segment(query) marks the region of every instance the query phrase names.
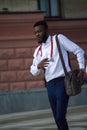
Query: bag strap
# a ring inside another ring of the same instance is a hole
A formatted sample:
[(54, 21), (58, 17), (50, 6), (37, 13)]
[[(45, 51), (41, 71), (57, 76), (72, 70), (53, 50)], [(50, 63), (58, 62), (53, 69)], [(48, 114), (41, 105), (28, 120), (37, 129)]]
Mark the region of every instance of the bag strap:
[(61, 58), (61, 62), (64, 70), (65, 76), (67, 74), (67, 70), (66, 69), (64, 60), (60, 46), (57, 35), (56, 36), (56, 41), (59, 54), (60, 58)]

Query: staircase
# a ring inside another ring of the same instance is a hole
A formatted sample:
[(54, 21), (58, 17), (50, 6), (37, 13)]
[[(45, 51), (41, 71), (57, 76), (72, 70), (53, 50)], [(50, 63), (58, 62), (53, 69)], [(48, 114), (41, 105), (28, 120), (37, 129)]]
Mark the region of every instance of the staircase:
[[(0, 116), (0, 130), (57, 130), (53, 117), (52, 113), (50, 109), (44, 109), (46, 110), (42, 110), (29, 112), (16, 113), (3, 115)], [(68, 125), (69, 123), (70, 130), (87, 130), (87, 105), (83, 105), (85, 106), (69, 107), (67, 115)]]

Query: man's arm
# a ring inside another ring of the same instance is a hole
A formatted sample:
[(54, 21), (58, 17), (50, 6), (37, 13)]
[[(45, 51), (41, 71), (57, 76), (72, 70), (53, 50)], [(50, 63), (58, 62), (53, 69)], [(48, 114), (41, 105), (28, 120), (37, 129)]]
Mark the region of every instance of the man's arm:
[(40, 74), (40, 70), (37, 66), (35, 61), (36, 61), (34, 58), (32, 65), (30, 67), (30, 71), (33, 76), (39, 75)]
[(82, 83), (84, 78), (85, 67), (85, 63), (84, 50), (81, 48), (76, 44), (63, 35), (60, 35), (59, 38), (60, 41), (64, 47), (67, 51), (72, 52), (76, 55), (79, 66), (80, 72), (79, 70), (78, 77), (80, 82)]
[(84, 54), (84, 50), (81, 48), (76, 44), (70, 40), (65, 36), (61, 34), (58, 36), (59, 41), (64, 47), (68, 52), (71, 52), (75, 54), (76, 55), (79, 66), (79, 69), (84, 70), (85, 68), (85, 61)]

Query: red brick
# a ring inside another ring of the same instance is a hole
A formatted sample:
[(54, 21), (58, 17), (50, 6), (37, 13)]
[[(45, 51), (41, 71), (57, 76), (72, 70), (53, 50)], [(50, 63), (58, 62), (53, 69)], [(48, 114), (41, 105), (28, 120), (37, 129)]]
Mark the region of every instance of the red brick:
[(19, 48), (17, 49), (16, 50), (16, 57), (19, 58), (19, 57), (22, 58), (29, 57), (27, 58), (32, 57), (32, 49), (30, 48)]
[(13, 82), (15, 83), (10, 83), (10, 90), (16, 90), (25, 89), (25, 83), (23, 82)]
[(26, 87), (27, 89), (34, 88), (38, 88), (45, 87), (45, 84), (43, 80), (39, 81), (31, 81), (26, 83)]
[(69, 53), (69, 57), (72, 61), (72, 59), (76, 59), (76, 57), (73, 53)]
[(18, 71), (17, 74), (17, 79), (18, 81), (22, 81), (33, 80), (33, 76), (29, 74), (29, 71), (28, 70), (24, 70), (22, 71)]
[(14, 50), (12, 49), (0, 49), (0, 58), (3, 59), (14, 58)]
[(1, 71), (6, 70), (7, 70), (7, 66), (8, 68), (7, 64), (7, 60), (0, 60), (0, 69)]
[(42, 74), (37, 76), (33, 76), (29, 71), (30, 70), (25, 70), (21, 71), (17, 71), (17, 80), (20, 81), (34, 81), (35, 79), (35, 81), (43, 79), (43, 75)]
[(7, 82), (16, 81), (16, 72), (14, 71), (5, 71), (0, 73), (1, 77), (0, 75), (1, 79), (0, 78), (1, 82)]
[[(85, 61), (87, 58), (87, 52), (85, 55)], [(87, 64), (87, 61), (86, 62)]]
[(24, 59), (10, 59), (12, 60), (8, 60), (8, 69), (11, 70), (15, 70), (24, 69), (25, 65), (24, 64)]
[(36, 48), (37, 47), (32, 47), (32, 57), (34, 53), (34, 52)]
[(8, 91), (9, 90), (9, 86), (8, 83), (0, 83), (0, 91)]
[(32, 63), (33, 59), (32, 58), (29, 58), (25, 59), (25, 69), (30, 69), (30, 67)]
[(86, 44), (87, 40), (85, 39), (81, 41), (80, 40), (78, 45), (85, 50), (86, 48), (87, 50), (87, 45)]

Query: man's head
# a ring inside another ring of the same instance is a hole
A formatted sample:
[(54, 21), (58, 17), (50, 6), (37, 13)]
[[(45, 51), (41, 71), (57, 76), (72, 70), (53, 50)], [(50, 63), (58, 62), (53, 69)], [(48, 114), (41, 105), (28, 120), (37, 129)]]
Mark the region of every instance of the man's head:
[(39, 43), (45, 42), (48, 36), (48, 27), (47, 23), (43, 20), (41, 21), (39, 21), (35, 23), (33, 27), (34, 27), (34, 32), (38, 42)]

